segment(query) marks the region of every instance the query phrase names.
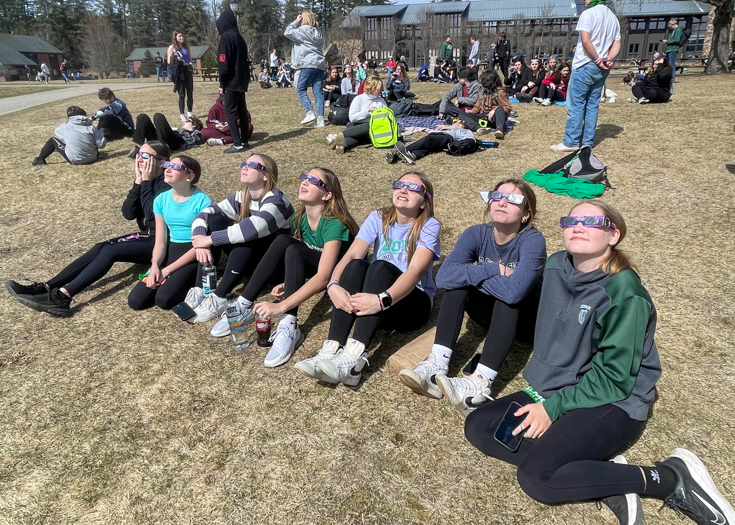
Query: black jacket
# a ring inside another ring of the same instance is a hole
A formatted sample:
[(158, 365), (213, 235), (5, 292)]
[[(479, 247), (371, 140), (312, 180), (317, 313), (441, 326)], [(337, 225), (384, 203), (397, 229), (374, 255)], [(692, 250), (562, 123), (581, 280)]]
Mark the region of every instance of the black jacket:
[(529, 66), (524, 66), (524, 70), (521, 77), (520, 82), (519, 89), (525, 86), (528, 86), (528, 82), (533, 82), (536, 87), (540, 87), (543, 79), (545, 78), (545, 72), (542, 68), (537, 69), (535, 77), (533, 71)]
[(221, 36), (218, 48), (218, 67), (220, 87), (225, 90), (247, 92), (250, 79), (250, 66), (248, 58), (248, 48), (237, 27), (237, 23), (234, 13), (230, 10), (224, 10), (215, 24)]
[(498, 40), (496, 46), (496, 50), (498, 57), (502, 59), (510, 56), (511, 51), (511, 47), (510, 43), (508, 39)]
[(164, 180), (163, 174), (151, 181), (142, 181), (141, 184), (134, 184), (122, 205), (122, 213), (125, 219), (130, 220), (136, 220), (139, 228), (141, 232), (152, 233), (155, 229), (155, 217), (153, 211), (153, 204), (156, 197), (165, 191), (172, 189)]

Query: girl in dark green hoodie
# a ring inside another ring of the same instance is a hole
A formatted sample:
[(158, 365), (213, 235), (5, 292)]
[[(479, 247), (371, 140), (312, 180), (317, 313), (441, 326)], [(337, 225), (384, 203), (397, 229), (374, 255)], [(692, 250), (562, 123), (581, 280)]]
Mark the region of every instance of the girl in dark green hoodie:
[[(668, 459), (653, 466), (629, 466), (623, 456), (612, 457), (635, 442), (642, 433), (657, 391), (655, 385), (662, 372), (655, 343), (656, 309), (627, 256), (616, 248), (626, 235), (626, 225), (620, 213), (602, 200), (579, 202), (561, 222), (566, 250), (552, 255), (546, 264), (536, 325), (534, 353), (523, 373), (530, 387), (478, 408), (468, 416), (465, 425), (465, 437), (482, 452), (517, 466), (517, 476), (522, 489), (535, 500), (548, 504), (574, 501), (603, 500), (624, 524), (644, 524), (639, 495), (661, 499), (664, 504), (700, 523), (735, 524), (735, 512), (715, 486), (704, 465), (694, 453), (678, 447)], [(512, 401), (522, 405), (513, 414), (521, 419), (512, 434), (524, 433), (525, 438), (514, 452), (494, 439), (495, 432)]]

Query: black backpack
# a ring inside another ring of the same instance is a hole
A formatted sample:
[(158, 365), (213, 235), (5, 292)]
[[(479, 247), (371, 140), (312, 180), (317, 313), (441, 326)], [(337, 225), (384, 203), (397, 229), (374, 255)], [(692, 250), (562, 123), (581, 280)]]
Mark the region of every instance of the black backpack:
[(482, 141), (472, 138), (464, 139), (450, 142), (446, 147), (446, 152), (451, 155), (456, 156), (462, 156), (474, 153), (482, 149)]
[(594, 154), (589, 146), (583, 146), (575, 152), (568, 155), (539, 171), (539, 173), (548, 174), (562, 172), (563, 177), (582, 179), (594, 183), (603, 183), (607, 188), (614, 189), (609, 182), (607, 174), (607, 168)]
[(679, 42), (679, 48), (683, 48), (687, 43), (690, 38), (692, 32), (685, 29), (682, 29), (682, 33)]
[(349, 120), (349, 107), (331, 107), (327, 119), (332, 125), (345, 126)]

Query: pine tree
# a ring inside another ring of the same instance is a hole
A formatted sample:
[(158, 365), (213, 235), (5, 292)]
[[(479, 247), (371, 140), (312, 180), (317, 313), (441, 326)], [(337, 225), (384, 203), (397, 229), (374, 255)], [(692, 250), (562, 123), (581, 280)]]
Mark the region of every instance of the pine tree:
[(156, 73), (156, 64), (155, 59), (149, 49), (146, 49), (142, 60), (138, 70), (139, 75), (144, 75), (148, 76)]

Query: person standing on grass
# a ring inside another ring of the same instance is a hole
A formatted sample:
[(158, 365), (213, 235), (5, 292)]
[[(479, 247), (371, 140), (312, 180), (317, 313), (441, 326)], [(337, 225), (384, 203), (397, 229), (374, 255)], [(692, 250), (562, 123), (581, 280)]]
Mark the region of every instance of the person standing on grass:
[[(311, 124), (315, 127), (324, 127), (324, 102), (323, 83), (325, 76), (326, 62), (323, 51), (323, 37), (314, 13), (308, 10), (303, 10), (295, 20), (287, 26), (284, 35), (293, 42), (292, 61), (293, 67), (298, 70), (298, 78), (295, 82), (299, 99), (306, 112), (301, 124)], [(316, 114), (307, 93), (307, 87), (312, 87), (316, 108)]]
[(69, 84), (70, 82), (67, 73), (68, 69), (68, 65), (66, 60), (63, 60), (59, 67), (60, 67), (60, 71), (63, 78), (65, 82), (65, 84)]
[(165, 81), (165, 77), (163, 75), (162, 71), (164, 63), (164, 61), (160, 54), (160, 52), (156, 52), (156, 56), (155, 60), (157, 76), (157, 83), (160, 83), (163, 77)]
[(476, 67), (479, 61), (479, 48), (480, 44), (474, 35), (471, 35), (470, 38), (471, 50), (470, 48), (469, 60), (472, 64), (473, 67)]
[[(469, 414), (465, 422), (465, 437), (484, 454), (517, 466), (517, 481), (525, 493), (538, 502), (549, 505), (565, 502), (599, 501), (609, 507), (623, 525), (639, 525), (645, 522), (639, 495), (658, 500), (681, 516), (686, 516), (699, 524), (735, 525), (735, 511), (714, 484), (703, 462), (691, 451), (677, 447), (669, 458), (654, 464), (630, 465), (620, 453), (636, 442), (645, 429), (653, 403), (657, 397), (657, 382), (661, 375), (661, 365), (654, 337), (657, 323), (657, 312), (629, 257), (618, 249), (628, 230), (622, 216), (616, 209), (600, 199), (578, 202), (560, 222), (565, 250), (552, 255), (546, 263), (536, 323), (533, 353), (522, 374), (529, 387), (483, 405)], [(494, 438), (507, 411), (520, 420), (501, 436), (524, 436), (514, 451)]]
[[(186, 122), (187, 118), (196, 116), (192, 113), (193, 107), (193, 73), (190, 48), (186, 42), (184, 34), (178, 31), (173, 32), (172, 42), (167, 51), (167, 59), (172, 71), (172, 80), (174, 84), (174, 92), (179, 95), (178, 104), (181, 122)], [(185, 100), (188, 111), (187, 115), (184, 114)]]
[(501, 32), (498, 36), (498, 40), (496, 44), (495, 52), (498, 58), (500, 67), (504, 78), (507, 78), (508, 74), (508, 69), (510, 64), (511, 48), (511, 44), (506, 38), (506, 32)]
[(99, 153), (98, 149), (106, 146), (106, 140), (102, 131), (95, 127), (82, 108), (75, 106), (70, 106), (67, 110), (68, 122), (63, 123), (56, 128), (55, 133), (56, 137), (52, 137), (46, 142), (38, 156), (31, 163), (35, 166), (47, 165), (46, 160), (55, 150), (69, 163), (73, 165), (81, 165), (95, 162), (98, 158)]
[(674, 90), (674, 84), (676, 69), (676, 60), (680, 47), (680, 43), (683, 31), (676, 19), (669, 20), (667, 25), (670, 31), (671, 31), (668, 38), (661, 41), (666, 44), (666, 55), (672, 71), (670, 94), (673, 94)]
[(43, 81), (47, 84), (49, 84), (50, 75), (50, 71), (48, 65), (44, 62), (42, 62), (41, 66), (41, 70)]
[(269, 73), (272, 78), (276, 77), (278, 70), (278, 57), (276, 48), (273, 48), (269, 56)]
[(116, 262), (124, 262), (136, 264), (150, 264), (154, 245), (156, 224), (153, 209), (155, 197), (171, 188), (165, 181), (161, 162), (169, 159), (169, 149), (163, 144), (154, 140), (142, 145), (135, 160), (134, 167), (134, 183), (122, 205), (122, 212), (124, 219), (137, 221), (139, 231), (110, 239), (97, 244), (62, 270), (53, 278), (45, 282), (36, 282), (26, 285), (10, 280), (5, 283), (6, 290), (21, 303), (31, 308), (57, 316), (66, 317), (73, 315), (70, 306), (73, 297), (104, 276)]
[(605, 82), (610, 71), (614, 66), (614, 60), (620, 50), (620, 25), (617, 17), (607, 5), (605, 0), (585, 0), (586, 9), (580, 16), (576, 28), (579, 32), (579, 37), (572, 63), (572, 72), (567, 95), (567, 115), (565, 135), (562, 143), (551, 146), (552, 151), (563, 152), (576, 151), (580, 145), (592, 147), (594, 143), (599, 107)]
[(448, 61), (451, 65), (454, 59), (453, 54), (453, 47), (451, 41), (451, 36), (447, 35), (444, 42), (442, 43), (439, 54), (439, 59), (443, 61)]
[(218, 48), (219, 93), (224, 96), (224, 105), (227, 118), (227, 122), (232, 138), (232, 145), (223, 153), (239, 153), (250, 147), (248, 141), (249, 134), (247, 129), (249, 124), (246, 97), (250, 80), (250, 65), (247, 45), (239, 32), (236, 16), (231, 10), (224, 10), (217, 21), (217, 29), (221, 36)]

